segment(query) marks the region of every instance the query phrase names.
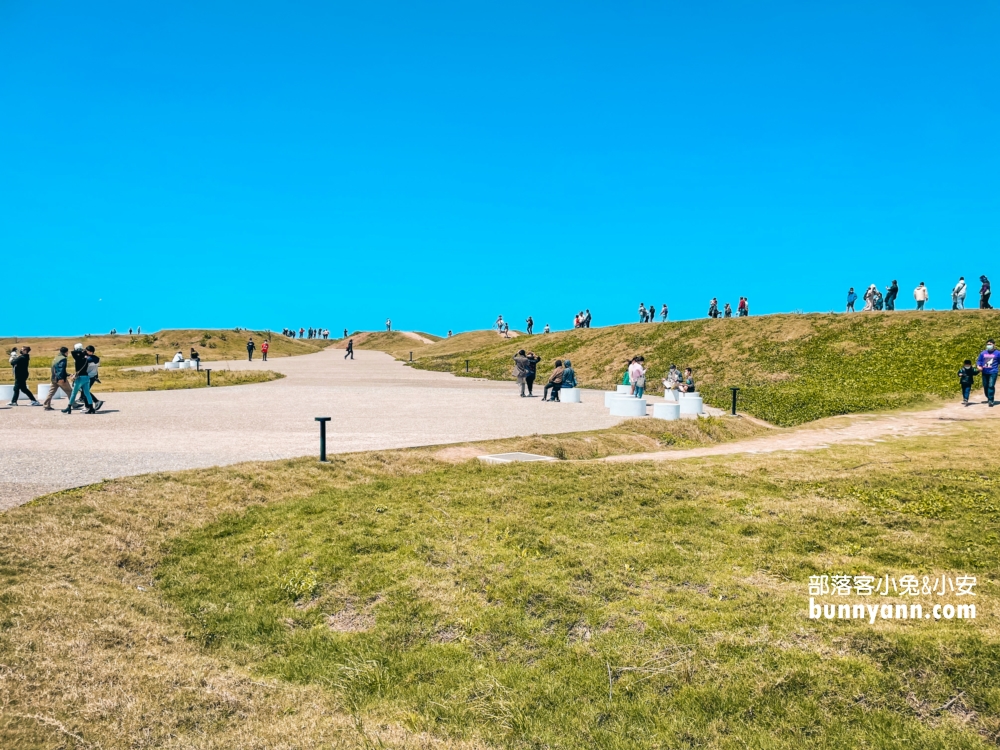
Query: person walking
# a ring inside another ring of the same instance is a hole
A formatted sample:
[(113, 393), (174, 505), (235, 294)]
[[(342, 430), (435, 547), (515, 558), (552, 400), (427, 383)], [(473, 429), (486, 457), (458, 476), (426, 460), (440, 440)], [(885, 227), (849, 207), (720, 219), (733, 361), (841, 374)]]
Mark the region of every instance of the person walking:
[(251, 336), (247, 341), (246, 347), (248, 355), (248, 361), (252, 361), (253, 352), (256, 350), (256, 346)]
[(888, 311), (894, 311), (895, 301), (898, 295), (898, 285), (897, 280), (893, 280), (890, 286), (886, 287), (885, 304), (885, 309)]
[(386, 328), (387, 332), (391, 332), (391, 319), (387, 318), (386, 321)]
[(915, 289), (914, 292), (914, 298), (916, 302), (916, 308), (918, 311), (923, 310), (925, 305), (929, 298), (929, 291), (922, 280)]
[(1000, 362), (1000, 353), (996, 349), (994, 340), (990, 339), (987, 343), (985, 349), (979, 354), (976, 364), (977, 369), (980, 373), (985, 396), (990, 407), (994, 406), (995, 391), (998, 369)]
[(708, 312), (708, 316), (711, 318), (716, 319), (719, 317), (719, 312), (717, 298), (713, 297), (710, 301)]
[(584, 320), (583, 327), (590, 329), (591, 325), (592, 316), (589, 310), (590, 309), (586, 309), (584, 313)]
[(31, 348), (27, 346), (23, 346), (16, 355), (9, 360), (13, 370), (14, 383), (12, 399), (8, 405), (17, 407), (19, 394), (22, 392), (29, 398), (31, 406), (41, 406), (28, 386), (30, 355)]
[(348, 342), (344, 359), (347, 359), (348, 357), (353, 360), (354, 356), (353, 357), (354, 352), (353, 337)]
[(526, 320), (526, 330), (528, 335), (533, 335), (533, 319), (530, 315)]
[(66, 346), (59, 348), (59, 352), (53, 360), (50, 371), (51, 385), (47, 396), (43, 404), (45, 410), (53, 410), (51, 403), (58, 390), (62, 390), (66, 395), (68, 399), (72, 393), (69, 383), (67, 369), (68, 364), (67, 355), (69, 351)]
[(663, 304), (660, 312), (661, 322), (667, 322), (668, 316), (668, 306), (665, 304)]
[(644, 358), (640, 356), (635, 358), (629, 367), (629, 377), (632, 393), (636, 398), (642, 398), (644, 391), (646, 382), (646, 373), (644, 365)]
[(513, 358), (514, 363), (513, 374), (519, 386), (521, 398), (526, 397), (526, 378), (528, 370), (528, 365), (527, 356), (525, 350), (521, 348)]
[(972, 364), (971, 360), (966, 359), (958, 372), (963, 398), (963, 405), (968, 406), (972, 388), (974, 384), (974, 379), (977, 373), (976, 367)]
[(858, 298), (857, 294), (855, 292), (853, 286), (849, 290), (847, 297), (847, 303), (846, 312), (855, 312), (854, 305)]
[[(99, 377), (99, 371), (100, 357), (96, 356), (96, 351), (94, 345), (88, 345), (84, 351), (86, 357), (87, 367), (87, 374), (89, 381), (89, 390), (93, 406), (94, 412), (100, 410), (104, 403), (94, 392), (94, 385), (100, 382)], [(75, 401), (71, 400), (70, 409), (79, 409), (84, 407), (85, 403), (82, 397), (79, 401)]]
[(267, 361), (267, 356), (269, 349), (269, 341), (265, 339), (262, 343), (261, 346), (262, 361)]
[(536, 378), (537, 370), (537, 365), (542, 359), (535, 355), (534, 352), (529, 350), (526, 355), (527, 366), (526, 368), (525, 383), (527, 387), (528, 397), (533, 397), (533, 384)]
[(991, 294), (991, 287), (988, 279), (984, 274), (980, 278), (982, 285), (980, 291), (980, 309), (993, 309), (989, 301)]
[(96, 414), (90, 389), (89, 366), (89, 358), (81, 343), (77, 343), (72, 350), (75, 371), (72, 391), (70, 397), (70, 404), (61, 412), (70, 415), (73, 409), (73, 402), (76, 398), (78, 393), (82, 393), (85, 402), (87, 406), (87, 414)]
[[(562, 360), (556, 360), (554, 364), (554, 368), (544, 388), (542, 401), (548, 401), (559, 402), (559, 391), (562, 385), (563, 373), (563, 364)], [(550, 388), (552, 393), (552, 399), (549, 398)]]
[(960, 310), (964, 309), (964, 303), (967, 293), (967, 286), (964, 277), (960, 277), (958, 282), (952, 291), (952, 310)]
[(639, 322), (641, 323), (645, 323), (647, 318), (647, 313), (644, 304), (640, 302), (639, 309), (638, 308)]
[(738, 307), (738, 312), (737, 310), (738, 317), (747, 317), (749, 314), (748, 299), (745, 297), (740, 297), (740, 301)]

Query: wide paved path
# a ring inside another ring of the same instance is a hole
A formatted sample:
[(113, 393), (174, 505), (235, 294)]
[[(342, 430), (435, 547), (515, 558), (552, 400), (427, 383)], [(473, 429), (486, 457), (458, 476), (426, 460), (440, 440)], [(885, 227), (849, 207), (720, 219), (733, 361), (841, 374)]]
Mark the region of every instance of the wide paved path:
[(49, 492), (126, 475), (318, 454), (318, 426), (313, 417), (328, 416), (328, 449), (329, 453), (394, 448), (602, 428), (618, 423), (603, 406), (603, 393), (585, 390), (582, 404), (542, 403), (540, 398), (521, 399), (514, 383), (484, 381), (412, 369), (381, 352), (358, 350), (353, 361), (343, 359), (343, 350), (330, 349), (315, 354), (260, 362), (217, 362), (204, 365), (222, 369), (271, 369), (286, 374), (284, 379), (261, 384), (189, 390), (108, 394), (102, 413), (66, 415), (26, 406), (0, 407), (0, 509), (13, 506)]

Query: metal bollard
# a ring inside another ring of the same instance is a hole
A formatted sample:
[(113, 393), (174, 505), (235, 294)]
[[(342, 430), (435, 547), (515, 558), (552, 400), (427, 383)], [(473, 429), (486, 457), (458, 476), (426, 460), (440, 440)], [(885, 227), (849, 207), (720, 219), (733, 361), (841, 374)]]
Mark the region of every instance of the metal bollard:
[(732, 416), (737, 416), (737, 395), (740, 389), (741, 388), (735, 387), (731, 387), (730, 389), (732, 392)]
[(326, 423), (332, 419), (329, 417), (318, 417), (314, 420), (320, 423), (320, 462), (327, 462), (326, 451)]
[(413, 352), (411, 350), (409, 361), (411, 362), (413, 361), (413, 357), (412, 356)]
[(209, 388), (211, 385), (211, 369), (206, 369), (206, 373), (207, 379), (206, 384)]
[(469, 371), (469, 360), (467, 359), (465, 360), (466, 368), (466, 373), (470, 372)]
[(157, 367), (159, 364), (159, 354), (156, 354), (156, 361)]

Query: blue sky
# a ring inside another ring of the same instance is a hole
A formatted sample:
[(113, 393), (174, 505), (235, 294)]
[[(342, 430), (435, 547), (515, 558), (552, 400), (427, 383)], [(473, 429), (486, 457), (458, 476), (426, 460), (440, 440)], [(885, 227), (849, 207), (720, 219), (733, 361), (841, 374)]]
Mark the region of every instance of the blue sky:
[(0, 246), (8, 274), (0, 334), (30, 335), (199, 326), (376, 328), (390, 315), (398, 327), (441, 333), (486, 327), (501, 313), (518, 328), (529, 313), (539, 325), (568, 328), (576, 311), (589, 306), (598, 325), (634, 320), (638, 301), (670, 304), (672, 319), (703, 316), (712, 295), (733, 303), (747, 294), (754, 313), (841, 310), (847, 287), (900, 280), (907, 308), (916, 282), (928, 282), (932, 306), (943, 306), (957, 276), (1000, 275), (996, 258), (1000, 231), (1000, 98), (998, 94), (1000, 5), (982, 2), (955, 8), (941, 3), (396, 3), (30, 2), (0, 1)]

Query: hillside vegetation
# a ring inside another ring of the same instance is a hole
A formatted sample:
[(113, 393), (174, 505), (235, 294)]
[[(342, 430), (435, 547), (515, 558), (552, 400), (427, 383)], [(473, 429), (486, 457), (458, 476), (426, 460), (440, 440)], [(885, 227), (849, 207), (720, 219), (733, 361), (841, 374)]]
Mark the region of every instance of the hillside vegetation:
[(404, 360), (412, 350), (415, 367), (464, 375), (468, 358), (470, 376), (503, 380), (512, 379), (512, 357), (519, 348), (531, 348), (543, 359), (538, 378), (546, 378), (556, 358), (570, 358), (583, 387), (608, 388), (620, 381), (628, 358), (639, 353), (647, 359), (649, 392), (662, 393), (661, 380), (671, 363), (694, 368), (696, 382), (707, 403), (724, 408), (731, 402), (730, 386), (740, 387), (740, 410), (778, 425), (789, 426), (828, 416), (911, 406), (931, 398), (958, 397), (957, 369), (964, 358), (975, 358), (987, 338), (1000, 336), (1000, 312), (971, 310), (958, 312), (906, 312), (842, 315), (826, 314), (790, 315), (629, 325), (568, 331), (504, 340), (488, 330), (463, 334), (428, 345), (407, 344), (404, 350), (371, 338), (367, 348), (380, 348)]

